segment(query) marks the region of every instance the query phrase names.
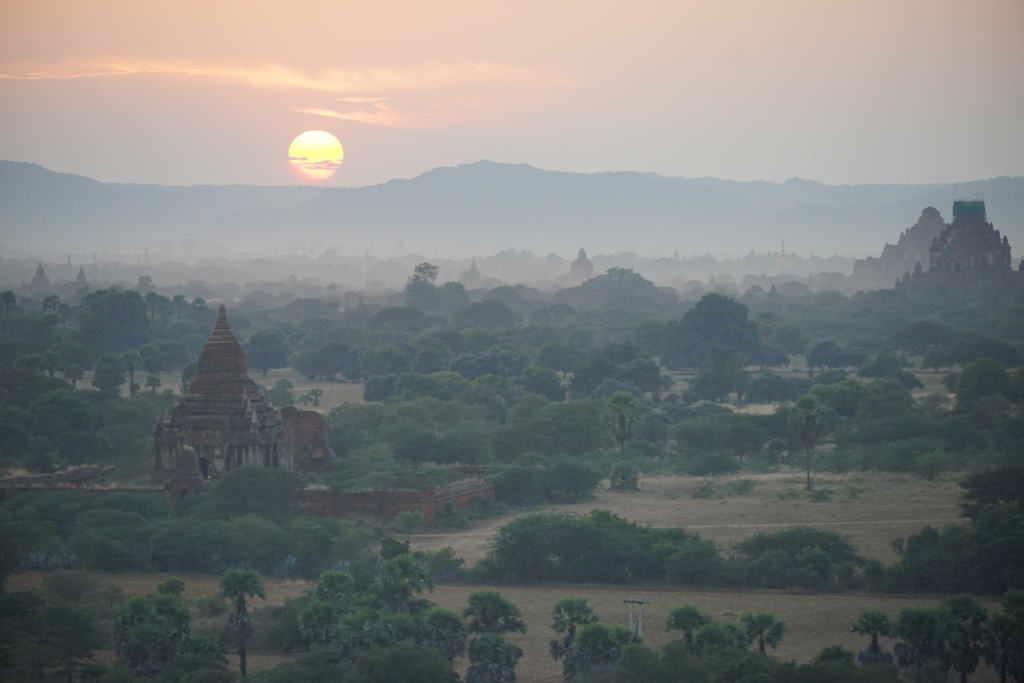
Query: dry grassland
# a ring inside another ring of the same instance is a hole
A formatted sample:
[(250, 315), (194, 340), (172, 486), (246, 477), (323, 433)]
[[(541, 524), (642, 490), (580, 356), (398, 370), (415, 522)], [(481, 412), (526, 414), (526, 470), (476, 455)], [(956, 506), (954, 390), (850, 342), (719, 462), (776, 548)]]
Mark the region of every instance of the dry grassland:
[[(830, 502), (809, 502), (804, 492), (805, 474), (797, 469), (785, 473), (732, 475), (711, 480), (722, 490), (729, 481), (747, 478), (755, 482), (752, 492), (742, 495), (725, 495), (720, 498), (698, 499), (692, 495), (705, 479), (672, 475), (641, 477), (639, 493), (614, 493), (602, 488), (592, 501), (566, 505), (547, 505), (537, 510), (583, 515), (596, 508), (605, 509), (643, 525), (682, 527), (714, 541), (725, 552), (731, 544), (760, 532), (772, 532), (796, 525), (807, 525), (835, 531), (848, 537), (862, 555), (888, 563), (897, 559), (891, 545), (894, 539), (916, 533), (927, 523), (938, 528), (961, 522), (959, 506), (960, 491), (956, 475), (948, 475), (929, 482), (917, 476), (887, 473), (814, 474), (815, 489), (834, 491)], [(411, 537), (413, 550), (435, 550), (449, 545), (470, 564), (485, 556), (489, 540), (497, 529), (525, 512), (489, 520), (470, 530), (454, 533), (416, 535)]]

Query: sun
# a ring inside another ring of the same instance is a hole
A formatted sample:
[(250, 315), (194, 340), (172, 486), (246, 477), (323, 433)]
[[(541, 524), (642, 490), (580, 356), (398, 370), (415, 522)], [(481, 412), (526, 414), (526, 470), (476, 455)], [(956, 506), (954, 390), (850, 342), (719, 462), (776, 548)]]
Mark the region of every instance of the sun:
[(307, 131), (297, 136), (290, 144), (288, 152), (289, 163), (296, 172), (305, 179), (316, 181), (325, 180), (333, 176), (343, 163), (344, 153), (343, 148), (339, 140), (333, 134), (323, 131)]

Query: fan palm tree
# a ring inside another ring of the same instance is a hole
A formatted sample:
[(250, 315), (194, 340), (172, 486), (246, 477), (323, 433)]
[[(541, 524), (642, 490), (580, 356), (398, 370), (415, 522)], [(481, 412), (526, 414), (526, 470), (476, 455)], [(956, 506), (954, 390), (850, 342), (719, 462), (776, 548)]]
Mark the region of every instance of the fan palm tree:
[(564, 635), (563, 641), (554, 640), (550, 641), (550, 651), (553, 658), (557, 660), (567, 652), (576, 634), (577, 628), (594, 622), (598, 620), (586, 598), (575, 598), (569, 597), (558, 601), (552, 609), (552, 628), (556, 634)]
[(893, 626), (887, 613), (875, 611), (865, 611), (851, 629), (851, 632), (861, 635), (868, 635), (872, 638), (869, 646), (858, 654), (857, 659), (863, 664), (886, 662), (891, 663), (893, 659), (892, 654), (882, 650), (878, 640), (880, 636), (890, 637), (893, 633)]
[(238, 650), (241, 676), (245, 677), (247, 673), (247, 643), (252, 634), (252, 628), (248, 611), (248, 599), (255, 597), (265, 598), (264, 586), (258, 571), (250, 570), (228, 570), (222, 577), (219, 583), (220, 594), (232, 601), (232, 608), (229, 617), (229, 624), (233, 633)]
[(526, 633), (527, 628), (525, 623), (519, 618), (521, 614), (518, 608), (511, 602), (502, 596), (500, 592), (495, 590), (482, 590), (471, 594), (467, 600), (468, 605), (463, 614), (470, 631), (479, 634), (519, 632)]
[(759, 653), (764, 654), (767, 645), (773, 649), (777, 648), (785, 630), (784, 622), (779, 621), (772, 613), (759, 613), (757, 614), (744, 614), (741, 619), (745, 626), (745, 633), (750, 642), (756, 641)]
[(666, 622), (666, 630), (670, 631), (677, 630), (683, 632), (683, 639), (688, 647), (692, 647), (694, 634), (702, 627), (711, 622), (711, 617), (692, 605), (688, 605), (671, 609)]
[(515, 683), (517, 679), (515, 668), (523, 653), (522, 649), (506, 641), (500, 634), (489, 633), (472, 640), (469, 649), (469, 657), (471, 664), (467, 670), (466, 683)]

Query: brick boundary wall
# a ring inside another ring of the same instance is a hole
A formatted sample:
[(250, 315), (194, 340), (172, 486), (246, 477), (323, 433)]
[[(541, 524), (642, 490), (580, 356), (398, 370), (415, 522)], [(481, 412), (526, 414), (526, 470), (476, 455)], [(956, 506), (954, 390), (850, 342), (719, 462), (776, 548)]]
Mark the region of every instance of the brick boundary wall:
[(419, 511), (423, 513), (425, 525), (432, 526), (436, 521), (438, 513), (450, 502), (456, 510), (470, 505), (473, 500), (479, 498), (490, 500), (495, 499), (495, 487), (484, 480), (472, 479), (456, 482), (440, 487), (431, 487), (421, 490), (358, 491), (339, 491), (307, 489), (302, 494), (308, 516), (336, 518), (343, 518), (356, 513), (388, 519), (403, 511)]
[[(301, 499), (307, 516), (326, 518), (342, 518), (355, 514), (360, 514), (388, 519), (403, 511), (419, 511), (423, 513), (425, 525), (432, 526), (436, 521), (438, 513), (450, 502), (456, 511), (470, 505), (474, 499), (495, 500), (495, 490), (494, 485), (479, 479), (466, 479), (440, 487), (431, 487), (421, 490), (335, 491), (323, 489), (307, 489), (301, 492)], [(5, 502), (22, 493), (30, 491), (61, 491), (82, 493), (93, 496), (103, 496), (118, 493), (145, 493), (169, 497), (173, 493), (166, 488), (143, 487), (103, 487), (51, 481), (47, 484), (22, 482), (0, 484), (0, 502)]]

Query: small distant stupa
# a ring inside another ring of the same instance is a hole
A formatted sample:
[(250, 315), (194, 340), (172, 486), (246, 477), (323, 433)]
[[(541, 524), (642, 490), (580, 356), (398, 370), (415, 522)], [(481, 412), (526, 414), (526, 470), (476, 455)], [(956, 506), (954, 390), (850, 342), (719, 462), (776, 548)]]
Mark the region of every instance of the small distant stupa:
[(462, 284), (468, 289), (472, 289), (479, 288), (483, 282), (483, 278), (475, 263), (475, 259), (472, 259), (470, 267), (460, 276), (459, 281)]
[(594, 277), (594, 267), (592, 262), (587, 256), (585, 251), (582, 247), (578, 253), (577, 258), (572, 262), (570, 271), (573, 281), (581, 283)]

